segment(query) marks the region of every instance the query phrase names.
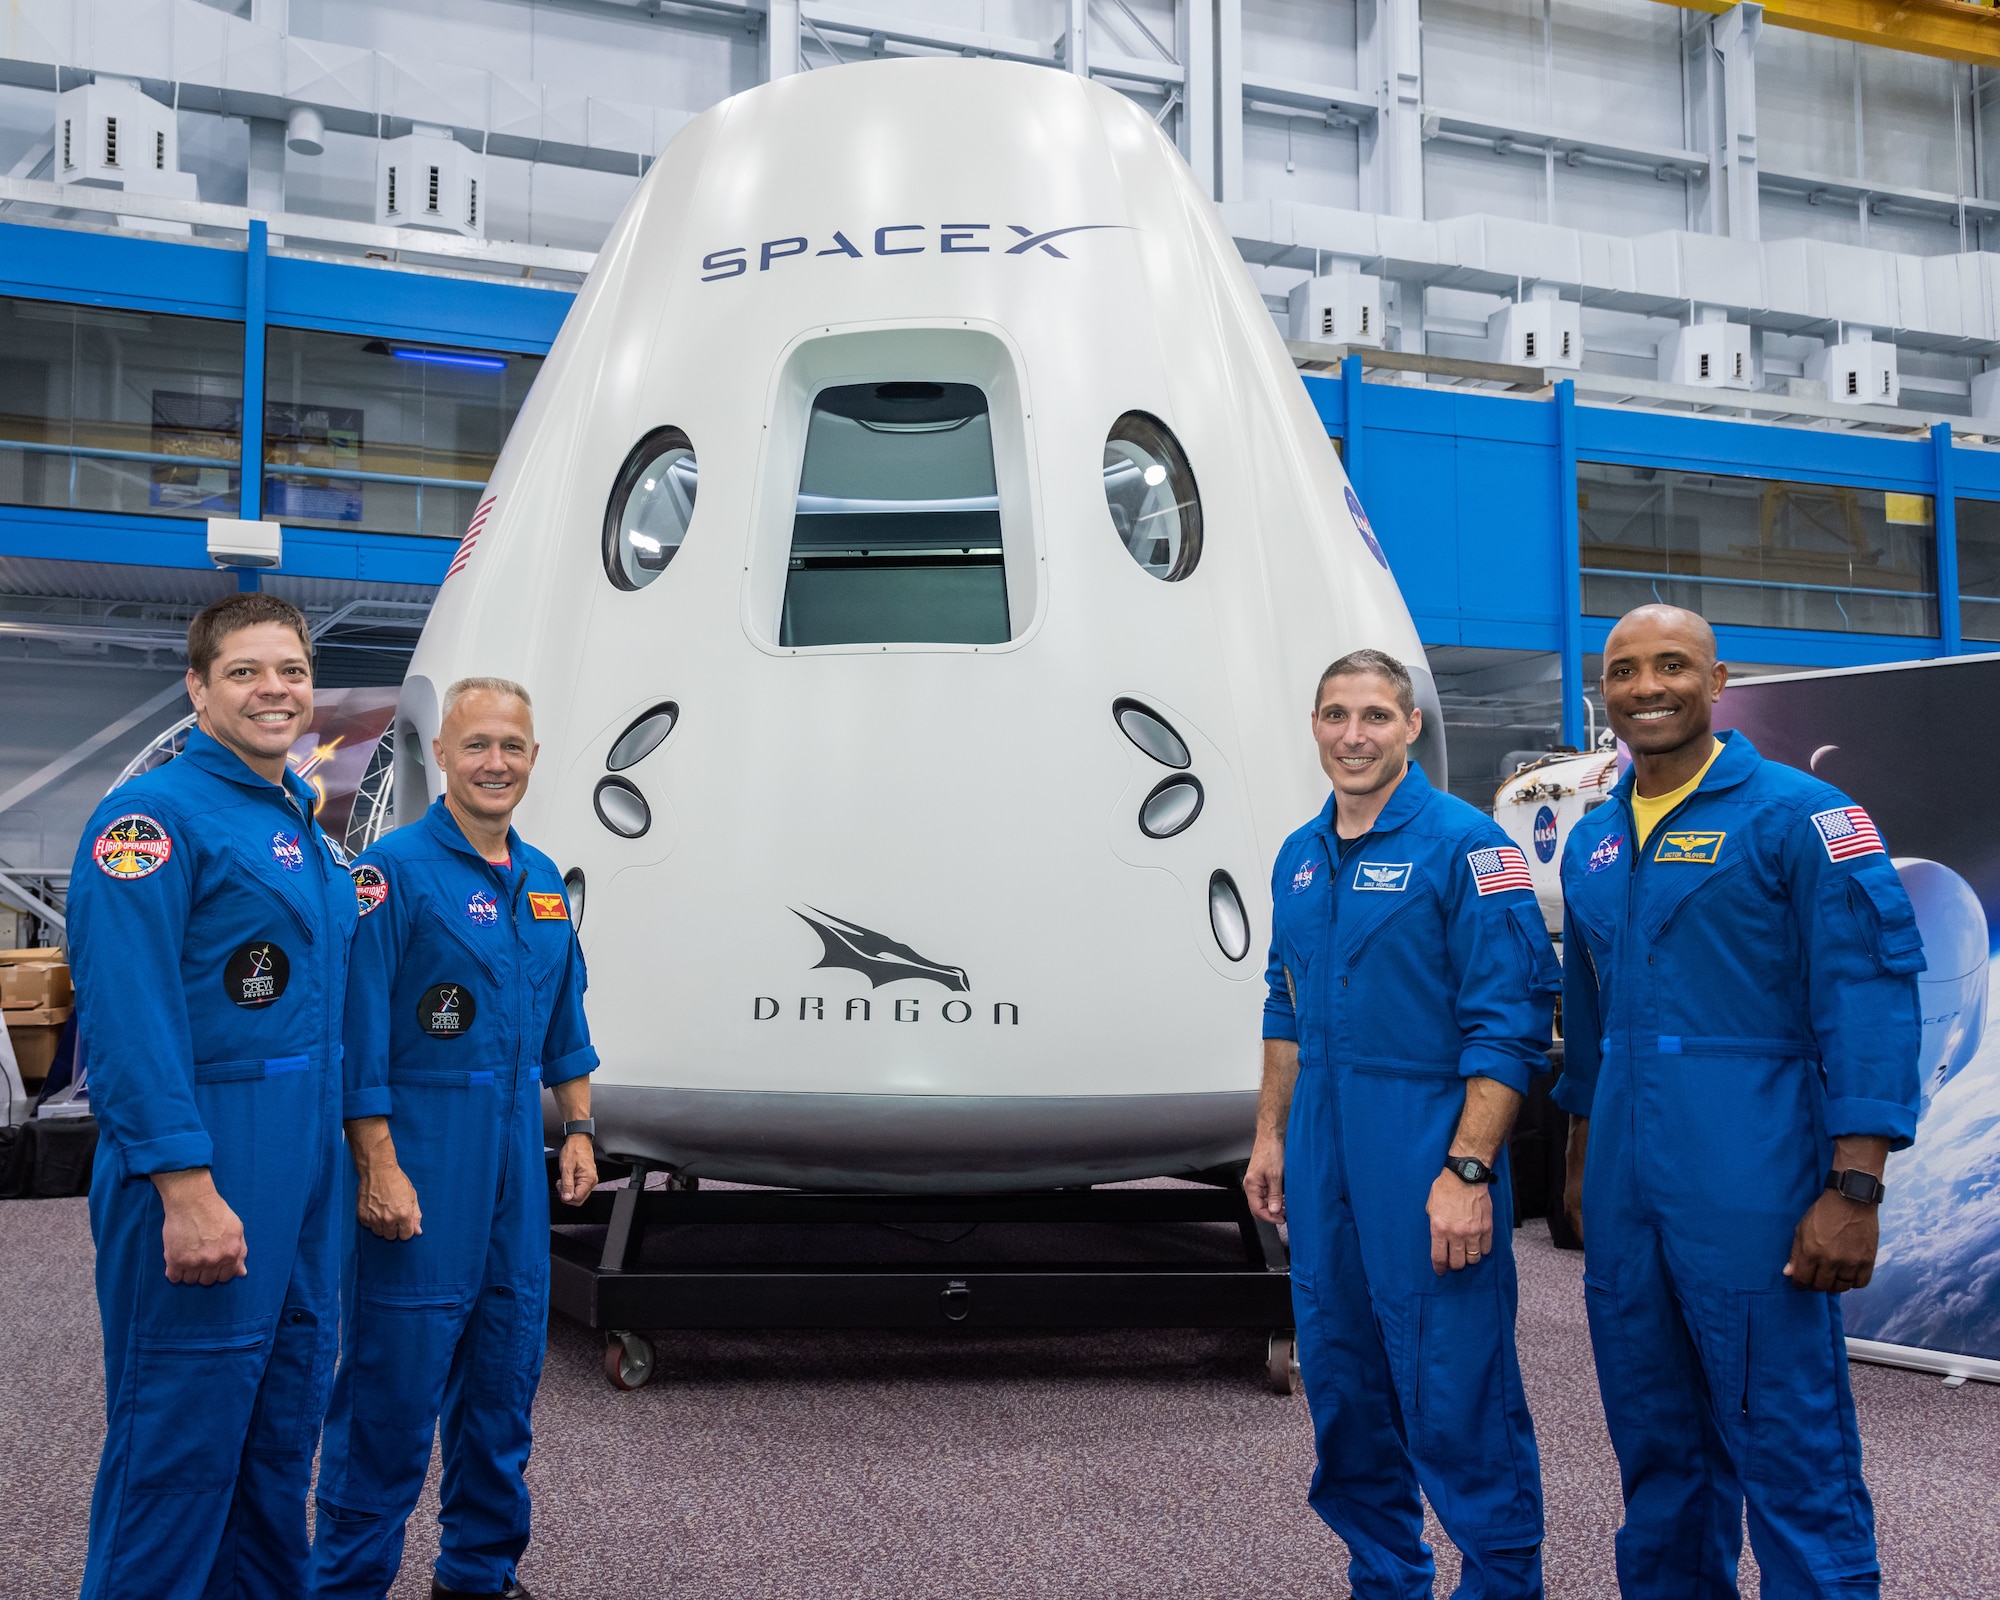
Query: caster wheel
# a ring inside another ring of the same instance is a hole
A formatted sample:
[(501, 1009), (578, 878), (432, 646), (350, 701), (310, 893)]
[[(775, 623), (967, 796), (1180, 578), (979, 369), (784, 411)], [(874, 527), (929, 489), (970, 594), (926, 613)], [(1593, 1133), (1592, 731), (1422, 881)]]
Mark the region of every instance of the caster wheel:
[(1267, 1348), (1267, 1378), (1271, 1392), (1283, 1396), (1295, 1395), (1301, 1392), (1302, 1382), (1294, 1332), (1289, 1331), (1271, 1333)]
[(606, 1376), (613, 1386), (622, 1391), (637, 1390), (651, 1383), (656, 1371), (655, 1349), (648, 1339), (634, 1333), (614, 1331), (608, 1337), (604, 1360)]

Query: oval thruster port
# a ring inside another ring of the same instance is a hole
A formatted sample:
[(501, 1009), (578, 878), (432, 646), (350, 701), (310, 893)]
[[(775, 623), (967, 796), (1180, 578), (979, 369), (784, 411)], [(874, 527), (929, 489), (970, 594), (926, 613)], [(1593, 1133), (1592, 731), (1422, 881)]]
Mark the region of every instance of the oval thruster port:
[(651, 825), (650, 809), (640, 790), (623, 778), (607, 777), (598, 784), (592, 800), (599, 820), (611, 831), (625, 838), (636, 838), (645, 834)]
[(962, 1282), (952, 1282), (941, 1293), (941, 1307), (946, 1320), (963, 1323), (969, 1317), (971, 1308), (971, 1291), (968, 1285)]
[(580, 868), (571, 868), (563, 877), (564, 891), (573, 927), (580, 929), (585, 907), (585, 876)]
[(1202, 810), (1204, 795), (1200, 781), (1190, 774), (1166, 778), (1152, 790), (1142, 805), (1138, 825), (1149, 838), (1162, 839), (1174, 836), (1190, 826)]
[(664, 702), (651, 708), (633, 722), (615, 741), (606, 759), (607, 769), (613, 772), (622, 771), (636, 764), (660, 745), (672, 731), (678, 719), (678, 705), (673, 702)]
[(1241, 961), (1249, 952), (1250, 934), (1246, 911), (1236, 886), (1227, 871), (1217, 870), (1212, 874), (1209, 885), (1209, 911), (1212, 931), (1222, 952), (1232, 961)]
[(1189, 751), (1183, 740), (1158, 712), (1133, 699), (1121, 698), (1113, 703), (1114, 717), (1120, 729), (1145, 754), (1166, 766), (1185, 770), (1191, 763)]

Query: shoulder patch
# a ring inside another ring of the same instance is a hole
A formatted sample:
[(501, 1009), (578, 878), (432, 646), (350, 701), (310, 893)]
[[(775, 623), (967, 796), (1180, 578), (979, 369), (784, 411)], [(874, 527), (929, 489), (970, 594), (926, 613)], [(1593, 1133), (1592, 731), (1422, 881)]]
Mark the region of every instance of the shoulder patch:
[(560, 893), (530, 891), (527, 896), (534, 920), (570, 920), (565, 896)]
[(133, 880), (149, 876), (167, 863), (174, 845), (166, 829), (155, 819), (145, 814), (133, 813), (116, 818), (100, 833), (93, 844), (93, 859), (104, 873), (116, 879)]
[(1837, 862), (1872, 853), (1884, 853), (1884, 847), (1878, 831), (1864, 809), (1858, 805), (1820, 811), (1810, 817), (1830, 861)]
[(389, 888), (386, 877), (379, 868), (369, 862), (352, 867), (350, 874), (356, 891), (358, 915), (365, 917), (387, 901)]
[(1505, 845), (1474, 850), (1465, 857), (1472, 873), (1477, 892), (1480, 896), (1512, 890), (1533, 890), (1533, 881), (1523, 852), (1517, 846)]

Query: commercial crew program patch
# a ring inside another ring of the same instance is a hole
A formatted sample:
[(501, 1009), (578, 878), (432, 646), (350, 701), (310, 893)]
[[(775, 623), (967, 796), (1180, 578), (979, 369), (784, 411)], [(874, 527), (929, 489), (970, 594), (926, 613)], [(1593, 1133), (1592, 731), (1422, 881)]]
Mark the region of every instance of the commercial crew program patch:
[(1533, 882), (1524, 853), (1516, 845), (1482, 848), (1468, 853), (1467, 858), (1479, 896), (1513, 890), (1533, 890)]
[(472, 995), (464, 985), (457, 983), (439, 983), (428, 988), (418, 1000), (416, 1019), (419, 1030), (432, 1038), (447, 1039), (463, 1037), (472, 1027), (476, 1014), (476, 1006)]
[(1655, 861), (1711, 865), (1716, 863), (1726, 836), (1725, 832), (1674, 830), (1662, 833), (1654, 855)]
[(1877, 829), (1864, 809), (1857, 805), (1815, 813), (1811, 820), (1831, 861), (1838, 862), (1871, 853), (1884, 853), (1884, 846)]
[(135, 813), (119, 817), (103, 830), (93, 843), (93, 859), (102, 871), (115, 879), (136, 880), (150, 875), (169, 862), (173, 847), (171, 839), (161, 824), (149, 816)]
[(285, 993), (289, 978), (289, 958), (282, 948), (270, 941), (253, 941), (242, 946), (231, 955), (224, 968), (225, 989), (234, 1004), (247, 1009), (262, 1009), (272, 1004)]
[(350, 873), (356, 892), (358, 914), (364, 917), (387, 901), (389, 888), (385, 875), (374, 865), (365, 863), (352, 868)]
[(534, 920), (570, 920), (565, 896), (558, 893), (530, 891), (527, 896)]

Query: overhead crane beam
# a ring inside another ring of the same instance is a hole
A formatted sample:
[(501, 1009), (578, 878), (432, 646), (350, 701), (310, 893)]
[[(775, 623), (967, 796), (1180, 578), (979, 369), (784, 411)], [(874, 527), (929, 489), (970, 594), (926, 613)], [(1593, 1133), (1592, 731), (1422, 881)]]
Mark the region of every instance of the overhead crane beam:
[[(2000, 68), (2000, 11), (1964, 0), (1763, 0), (1763, 20), (1772, 25), (1979, 66)], [(1739, 0), (1663, 0), (1679, 7), (1720, 15), (1732, 9)]]

